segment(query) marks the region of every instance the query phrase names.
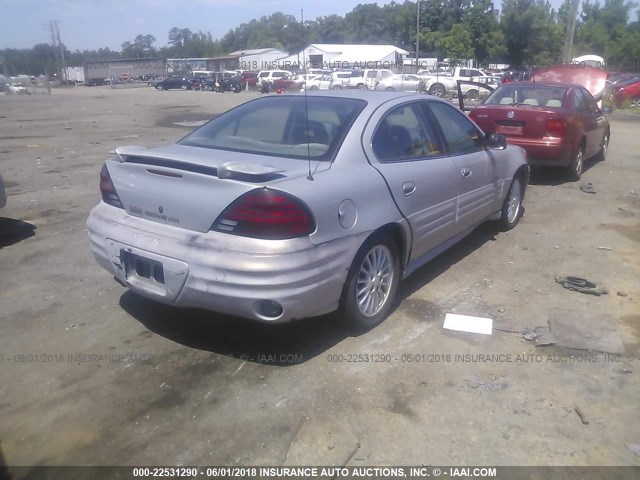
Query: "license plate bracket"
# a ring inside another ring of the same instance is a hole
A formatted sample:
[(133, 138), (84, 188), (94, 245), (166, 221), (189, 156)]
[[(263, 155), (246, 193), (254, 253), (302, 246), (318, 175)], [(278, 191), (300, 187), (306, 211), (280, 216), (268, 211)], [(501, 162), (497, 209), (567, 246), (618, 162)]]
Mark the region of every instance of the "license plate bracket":
[(124, 265), (127, 281), (130, 281), (131, 277), (134, 276), (143, 281), (153, 282), (161, 285), (165, 285), (164, 270), (162, 263), (127, 251), (123, 249), (121, 252), (121, 259)]

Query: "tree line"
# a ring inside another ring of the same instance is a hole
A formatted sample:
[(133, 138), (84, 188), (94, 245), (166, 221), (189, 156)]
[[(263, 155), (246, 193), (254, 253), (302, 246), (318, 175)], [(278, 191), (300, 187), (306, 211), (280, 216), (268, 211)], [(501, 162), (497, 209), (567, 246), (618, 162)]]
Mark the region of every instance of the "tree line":
[[(418, 39), (421, 57), (456, 60), (473, 58), (481, 63), (505, 63), (517, 67), (524, 65), (548, 65), (561, 61), (565, 35), (571, 8), (571, 0), (566, 0), (556, 11), (547, 0), (503, 0), (499, 11), (495, 8), (492, 0), (421, 0), (417, 3), (407, 0), (402, 3), (392, 2), (382, 6), (372, 3), (358, 5), (344, 16), (330, 15), (303, 21), (294, 16), (280, 12), (244, 23), (229, 31), (219, 39), (214, 39), (210, 33), (175, 27), (168, 32), (167, 45), (156, 47), (157, 39), (151, 34), (142, 34), (122, 43), (120, 52), (105, 48), (69, 52), (64, 45), (66, 65), (83, 65), (86, 61), (125, 58), (190, 58), (219, 56), (238, 50), (273, 47), (295, 54), (310, 43), (392, 44), (413, 53)], [(601, 55), (606, 59), (610, 69), (640, 71), (640, 12), (632, 20), (631, 15), (637, 5), (630, 0), (583, 0), (575, 31), (573, 56), (589, 53)], [(14, 75), (20, 73), (37, 74), (56, 71), (56, 52), (50, 44), (41, 43), (30, 49), (0, 49), (3, 73)], [(419, 12), (419, 29), (415, 24)]]

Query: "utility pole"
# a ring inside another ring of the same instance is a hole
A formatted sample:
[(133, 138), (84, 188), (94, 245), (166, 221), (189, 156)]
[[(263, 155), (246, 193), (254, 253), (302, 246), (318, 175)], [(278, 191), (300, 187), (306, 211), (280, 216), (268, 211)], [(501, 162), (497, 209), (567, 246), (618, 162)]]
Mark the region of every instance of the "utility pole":
[(416, 68), (419, 69), (419, 48), (420, 26), (420, 11), (419, 0), (416, 0), (416, 18), (417, 16), (416, 25)]
[(60, 38), (60, 35), (58, 25), (58, 21), (54, 21), (57, 39), (58, 44), (60, 51), (61, 60), (62, 66), (62, 77), (64, 81), (64, 85), (66, 86), (68, 82), (67, 73), (66, 62), (64, 54), (64, 48)]
[(49, 29), (50, 27), (52, 45), (54, 50), (54, 54), (55, 60), (56, 70), (61, 73), (61, 70), (59, 58), (59, 54), (57, 46), (56, 37), (54, 29), (54, 23), (53, 21), (49, 21)]
[(572, 0), (568, 21), (563, 54), (563, 63), (567, 64), (571, 62), (572, 58), (572, 50), (579, 5), (581, 0)]

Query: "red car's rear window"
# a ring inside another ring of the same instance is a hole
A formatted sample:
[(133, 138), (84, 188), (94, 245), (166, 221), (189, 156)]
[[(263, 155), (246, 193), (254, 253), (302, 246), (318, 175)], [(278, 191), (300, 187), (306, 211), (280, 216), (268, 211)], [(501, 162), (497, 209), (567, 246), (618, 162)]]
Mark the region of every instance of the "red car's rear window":
[(486, 105), (522, 105), (539, 106), (553, 108), (561, 108), (564, 104), (566, 96), (566, 88), (559, 86), (529, 85), (515, 85), (504, 85), (497, 89), (484, 103)]

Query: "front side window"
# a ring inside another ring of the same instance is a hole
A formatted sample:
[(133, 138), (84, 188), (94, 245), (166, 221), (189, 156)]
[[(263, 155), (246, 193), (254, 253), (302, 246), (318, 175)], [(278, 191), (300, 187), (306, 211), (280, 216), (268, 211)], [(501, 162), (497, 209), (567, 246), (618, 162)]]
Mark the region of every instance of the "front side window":
[(291, 96), (277, 96), (249, 102), (221, 115), (193, 132), (178, 143), (184, 145), (292, 158), (323, 160), (331, 160), (346, 133), (357, 116), (366, 105), (366, 101), (355, 99)]
[(378, 125), (372, 141), (372, 147), (375, 154), (378, 159), (385, 162), (403, 160), (422, 159), (426, 157), (441, 155), (442, 149), (434, 131), (426, 122), (422, 111), (417, 103), (413, 103), (393, 108)]
[(473, 153), (484, 149), (483, 136), (474, 124), (461, 112), (455, 108), (442, 102), (428, 102), (429, 107), (441, 127), (441, 131), (447, 146), (448, 154), (455, 155)]

